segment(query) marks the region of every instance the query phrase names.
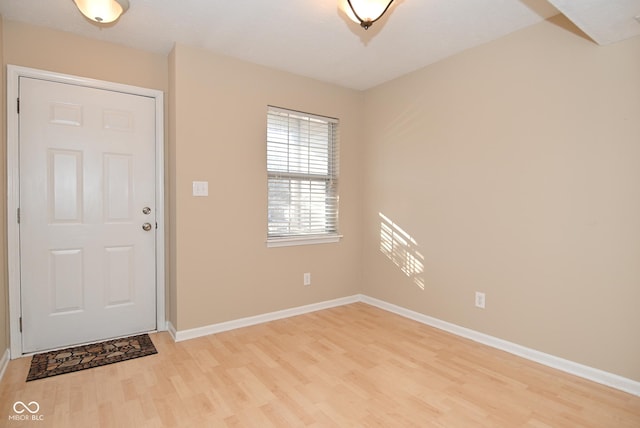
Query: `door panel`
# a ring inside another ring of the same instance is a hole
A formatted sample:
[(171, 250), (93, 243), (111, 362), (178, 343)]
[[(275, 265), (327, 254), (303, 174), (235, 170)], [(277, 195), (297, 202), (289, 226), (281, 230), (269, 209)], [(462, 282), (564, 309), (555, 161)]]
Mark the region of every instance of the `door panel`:
[(60, 314), (84, 310), (83, 255), (83, 249), (68, 249), (66, 250), (51, 250), (49, 260), (49, 270), (50, 274), (49, 283), (50, 288), (49, 293), (53, 298), (52, 314)]
[[(141, 229), (144, 222), (155, 224), (155, 100), (147, 97), (25, 77), (20, 77), (19, 88), (21, 109), (19, 119), (20, 143), (20, 245), (23, 334), (23, 353), (32, 352), (148, 331), (156, 328), (155, 227), (148, 231)], [(148, 215), (143, 212), (144, 206), (152, 209)]]
[(50, 197), (47, 206), (49, 213), (49, 218), (50, 224), (69, 223), (82, 224), (82, 189), (83, 166), (82, 157), (82, 152), (78, 151), (58, 150), (48, 149), (48, 156), (47, 168), (48, 176), (48, 186), (47, 193)]

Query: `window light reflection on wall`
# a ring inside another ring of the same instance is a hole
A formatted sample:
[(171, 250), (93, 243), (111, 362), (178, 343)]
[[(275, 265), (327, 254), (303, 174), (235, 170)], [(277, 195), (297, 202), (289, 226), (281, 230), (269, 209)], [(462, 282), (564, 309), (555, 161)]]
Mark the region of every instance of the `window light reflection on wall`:
[(419, 251), (419, 247), (415, 239), (400, 227), (383, 214), (379, 212), (380, 222), (380, 251), (390, 260), (409, 278), (422, 290), (426, 289), (423, 276), (424, 268), (424, 257)]

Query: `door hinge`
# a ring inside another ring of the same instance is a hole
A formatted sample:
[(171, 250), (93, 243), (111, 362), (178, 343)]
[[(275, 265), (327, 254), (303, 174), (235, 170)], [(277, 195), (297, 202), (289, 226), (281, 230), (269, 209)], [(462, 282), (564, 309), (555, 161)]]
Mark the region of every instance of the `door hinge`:
[(21, 332), (23, 331), (22, 318), (21, 316), (19, 319), (19, 331)]
[(17, 112), (19, 115), (20, 111), (20, 100), (21, 99), (17, 98)]
[(21, 220), (20, 216), (21, 212), (20, 214), (20, 208), (17, 208), (17, 223), (20, 224), (20, 220)]

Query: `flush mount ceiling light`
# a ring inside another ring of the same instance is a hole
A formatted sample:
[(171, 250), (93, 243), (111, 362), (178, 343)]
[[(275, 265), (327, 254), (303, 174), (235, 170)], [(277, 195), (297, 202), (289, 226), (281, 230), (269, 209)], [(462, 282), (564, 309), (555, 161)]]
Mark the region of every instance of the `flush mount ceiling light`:
[(100, 23), (110, 23), (116, 21), (129, 7), (129, 0), (73, 0), (81, 13), (91, 20)]
[(380, 19), (389, 8), (394, 0), (347, 0), (350, 9), (345, 9), (347, 16), (366, 30), (375, 22)]

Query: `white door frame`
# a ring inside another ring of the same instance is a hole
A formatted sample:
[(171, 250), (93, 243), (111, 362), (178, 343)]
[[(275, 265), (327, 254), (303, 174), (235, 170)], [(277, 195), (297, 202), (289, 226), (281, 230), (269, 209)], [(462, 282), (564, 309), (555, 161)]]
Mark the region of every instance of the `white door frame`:
[(162, 91), (115, 83), (12, 65), (7, 65), (7, 241), (9, 300), (10, 354), (12, 359), (22, 357), (22, 337), (19, 320), (21, 313), (20, 254), (20, 245), (19, 226), (17, 220), (17, 212), (20, 200), (19, 141), (19, 116), (17, 110), (17, 101), (19, 94), (19, 77), (28, 77), (56, 82), (125, 93), (153, 98), (155, 102), (155, 112), (156, 126), (155, 130), (156, 174), (156, 220), (158, 225), (156, 232), (156, 330), (166, 330), (165, 303), (165, 244), (164, 187), (164, 100)]

